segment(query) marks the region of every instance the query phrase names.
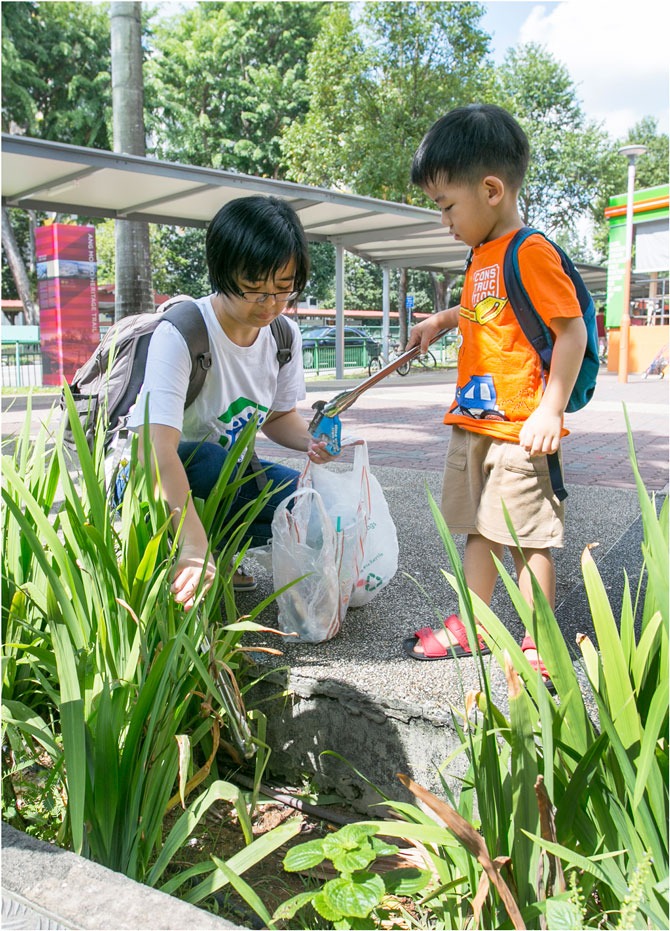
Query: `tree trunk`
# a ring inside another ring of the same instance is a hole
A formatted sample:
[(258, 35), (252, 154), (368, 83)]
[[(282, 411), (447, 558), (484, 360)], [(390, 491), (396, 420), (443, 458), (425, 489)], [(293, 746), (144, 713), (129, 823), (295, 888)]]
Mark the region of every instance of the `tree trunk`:
[(16, 241), (7, 208), (2, 206), (2, 245), (20, 298), (24, 308), (25, 321), (27, 325), (37, 325), (39, 321), (39, 313), (38, 308), (32, 296), (30, 284), (24, 261)]
[(448, 301), (451, 291), (450, 283), (451, 277), (447, 271), (439, 275), (431, 271), (430, 276), (433, 289), (433, 312), (438, 312), (448, 307)]
[(406, 268), (400, 268), (399, 273), (398, 298), (399, 332), (399, 341), (401, 349), (404, 349), (408, 339), (408, 313), (406, 309), (407, 283), (408, 276)]
[[(114, 151), (141, 156), (145, 155), (145, 134), (143, 113), (144, 101), (142, 68), (143, 56), (141, 41), (141, 2), (114, 2), (110, 4), (111, 24), (111, 56)], [(116, 269), (115, 304), (115, 321), (129, 314), (154, 311), (148, 224), (142, 221), (116, 220), (115, 225)]]

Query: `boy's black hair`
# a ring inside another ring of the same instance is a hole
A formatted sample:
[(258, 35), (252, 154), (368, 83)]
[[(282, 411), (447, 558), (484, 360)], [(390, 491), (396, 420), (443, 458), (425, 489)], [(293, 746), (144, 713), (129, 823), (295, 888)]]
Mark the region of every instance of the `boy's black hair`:
[(414, 157), (410, 175), (412, 183), (422, 187), (444, 180), (450, 183), (475, 183), (486, 175), (496, 175), (517, 191), (521, 188), (529, 162), (529, 146), (527, 137), (515, 119), (503, 107), (487, 104), (472, 104), (452, 110), (435, 122), (425, 135)]
[(273, 276), (291, 261), (295, 262), (294, 291), (302, 291), (307, 283), (309, 271), (309, 252), (304, 230), (296, 212), (288, 203), (272, 196), (254, 195), (233, 200), (220, 209), (211, 221), (206, 234), (206, 257), (211, 286), (214, 292), (230, 296), (239, 294), (241, 279), (252, 282), (261, 281)]

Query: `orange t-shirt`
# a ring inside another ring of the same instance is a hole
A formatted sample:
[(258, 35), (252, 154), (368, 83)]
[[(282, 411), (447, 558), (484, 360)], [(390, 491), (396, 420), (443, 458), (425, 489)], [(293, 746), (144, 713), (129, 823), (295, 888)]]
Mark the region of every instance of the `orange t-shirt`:
[[(521, 425), (539, 405), (545, 386), (545, 379), (540, 359), (521, 329), (507, 297), (503, 273), (503, 260), (514, 231), (475, 248), (465, 278), (459, 317), (459, 349), (456, 399), (443, 421), (447, 424), (455, 424), (471, 431), (517, 442)], [(573, 283), (563, 270), (559, 256), (547, 240), (539, 235), (531, 235), (519, 246), (518, 259), (523, 284), (535, 308), (554, 336), (550, 321), (558, 317), (571, 318), (582, 316)], [(458, 413), (459, 408), (471, 411), (472, 415)], [(481, 419), (481, 411), (489, 416)]]

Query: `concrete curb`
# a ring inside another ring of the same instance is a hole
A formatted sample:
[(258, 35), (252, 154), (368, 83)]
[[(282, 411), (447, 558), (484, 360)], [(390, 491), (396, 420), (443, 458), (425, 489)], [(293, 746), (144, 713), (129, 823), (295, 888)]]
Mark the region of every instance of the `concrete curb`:
[(159, 891), (145, 886), (82, 857), (35, 839), (2, 823), (2, 927), (8, 929), (102, 929), (145, 931), (177, 931), (203, 929), (241, 931), (241, 927)]

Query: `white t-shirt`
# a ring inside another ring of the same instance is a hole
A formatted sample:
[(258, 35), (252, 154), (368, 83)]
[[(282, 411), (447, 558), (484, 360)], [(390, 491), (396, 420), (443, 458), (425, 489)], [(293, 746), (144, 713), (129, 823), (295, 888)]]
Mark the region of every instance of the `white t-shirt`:
[(229, 448), (245, 424), (258, 411), (260, 427), (270, 411), (289, 411), (306, 396), (300, 334), (297, 324), (289, 320), (293, 334), (292, 359), (281, 368), (276, 358), (277, 344), (269, 326), (261, 328), (254, 343), (248, 347), (238, 346), (229, 339), (218, 322), (208, 296), (197, 301), (208, 330), (212, 363), (201, 391), (192, 404), (184, 411), (191, 367), (190, 356), (186, 342), (180, 332), (168, 321), (161, 322), (155, 330), (150, 343), (143, 386), (128, 422), (129, 428), (136, 431), (143, 425), (147, 397), (149, 406), (148, 422), (173, 427), (180, 431), (182, 440), (218, 442), (225, 448)]

